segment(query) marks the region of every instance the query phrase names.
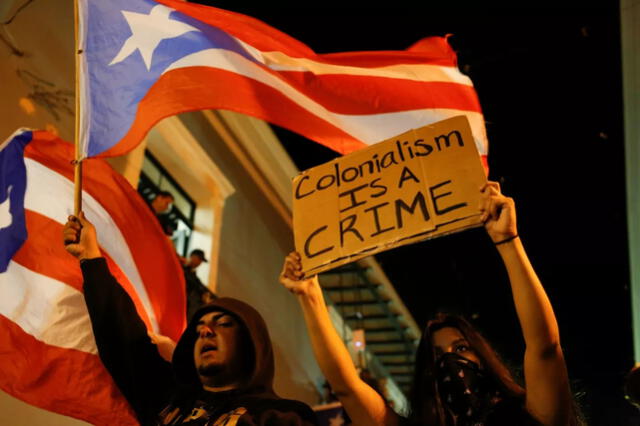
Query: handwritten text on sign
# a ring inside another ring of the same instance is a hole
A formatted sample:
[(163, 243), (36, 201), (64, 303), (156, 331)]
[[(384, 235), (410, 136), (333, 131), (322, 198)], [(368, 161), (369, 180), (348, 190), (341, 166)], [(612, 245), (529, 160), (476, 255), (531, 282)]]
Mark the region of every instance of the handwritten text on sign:
[(479, 225), (479, 189), (486, 179), (467, 120), (463, 115), (407, 132), (385, 141), (303, 172), (293, 180), (294, 204), (294, 229), (296, 250), (301, 254), (303, 268), (306, 273), (317, 273), (393, 247), (443, 235)]

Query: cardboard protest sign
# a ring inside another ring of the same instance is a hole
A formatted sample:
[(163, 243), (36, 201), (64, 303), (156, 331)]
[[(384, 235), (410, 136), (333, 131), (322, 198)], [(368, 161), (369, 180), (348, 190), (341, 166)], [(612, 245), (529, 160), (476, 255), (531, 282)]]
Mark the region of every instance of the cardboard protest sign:
[(479, 209), (480, 189), (486, 178), (466, 117), (459, 116), (408, 132), (303, 172), (293, 179), (293, 217), (295, 245), (302, 258), (303, 271), (309, 276), (381, 251), (481, 225)]

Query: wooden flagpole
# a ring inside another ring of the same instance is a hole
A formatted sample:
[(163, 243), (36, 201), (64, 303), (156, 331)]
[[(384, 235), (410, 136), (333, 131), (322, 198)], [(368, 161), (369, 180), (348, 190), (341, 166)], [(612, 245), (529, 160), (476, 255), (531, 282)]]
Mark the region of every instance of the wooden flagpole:
[(79, 81), (80, 73), (80, 56), (82, 52), (79, 45), (79, 19), (78, 0), (74, 0), (74, 43), (75, 71), (75, 127), (74, 132), (75, 148), (74, 171), (74, 215), (77, 216), (82, 209), (82, 166), (80, 146), (80, 85)]

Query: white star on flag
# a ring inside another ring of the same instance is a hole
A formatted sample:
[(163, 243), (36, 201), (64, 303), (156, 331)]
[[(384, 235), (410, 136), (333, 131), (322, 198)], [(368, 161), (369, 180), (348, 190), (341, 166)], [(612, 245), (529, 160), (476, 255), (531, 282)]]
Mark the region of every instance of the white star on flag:
[(131, 30), (132, 34), (124, 43), (118, 54), (113, 59), (109, 65), (113, 65), (121, 62), (132, 54), (136, 49), (140, 51), (143, 60), (148, 70), (150, 70), (153, 53), (161, 41), (165, 39), (171, 39), (192, 31), (199, 31), (198, 29), (185, 23), (169, 19), (169, 15), (175, 10), (162, 5), (157, 5), (152, 9), (148, 15), (129, 11), (122, 11), (123, 14)]

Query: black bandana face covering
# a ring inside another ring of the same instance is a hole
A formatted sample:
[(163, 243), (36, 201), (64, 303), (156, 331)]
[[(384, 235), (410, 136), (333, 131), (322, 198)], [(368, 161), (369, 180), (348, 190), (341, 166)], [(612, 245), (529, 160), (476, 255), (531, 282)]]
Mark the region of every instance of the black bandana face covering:
[(444, 353), (436, 362), (438, 387), (441, 400), (457, 418), (457, 425), (474, 425), (479, 423), (491, 404), (492, 399), (495, 394), (489, 385), (489, 381), (484, 373), (477, 364), (455, 353)]

